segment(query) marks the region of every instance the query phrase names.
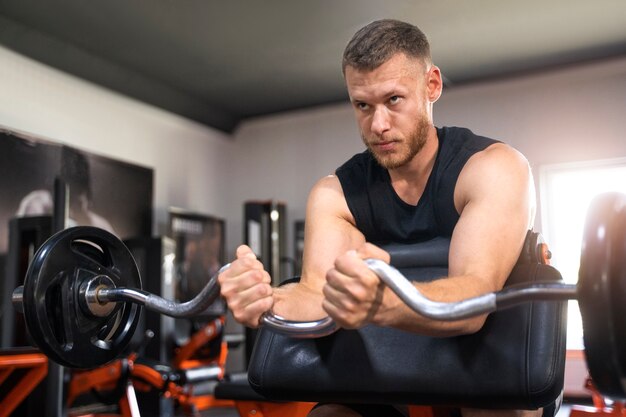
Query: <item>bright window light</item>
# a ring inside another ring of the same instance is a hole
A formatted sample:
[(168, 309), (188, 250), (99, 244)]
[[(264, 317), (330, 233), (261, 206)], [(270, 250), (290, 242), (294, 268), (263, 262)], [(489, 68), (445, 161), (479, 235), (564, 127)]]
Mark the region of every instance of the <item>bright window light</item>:
[[(541, 183), (540, 187), (541, 207), (542, 233), (553, 254), (551, 264), (560, 271), (565, 281), (569, 283), (577, 283), (584, 224), (588, 208), (594, 197), (605, 192), (621, 192), (626, 194), (626, 157), (614, 160), (555, 165), (542, 167), (540, 174)], [(577, 303), (574, 301), (569, 303), (567, 349), (583, 349), (582, 324)]]

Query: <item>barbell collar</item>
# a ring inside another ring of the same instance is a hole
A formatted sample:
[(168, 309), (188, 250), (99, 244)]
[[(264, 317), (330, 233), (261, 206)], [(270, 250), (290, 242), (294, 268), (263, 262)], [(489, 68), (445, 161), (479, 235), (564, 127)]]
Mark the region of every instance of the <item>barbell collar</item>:
[(97, 275), (97, 276), (84, 282), (79, 289), (79, 303), (85, 310), (94, 316), (99, 317), (106, 317), (114, 311), (115, 307), (115, 303), (101, 303), (98, 299), (98, 291), (102, 288), (116, 288), (113, 282), (107, 275)]

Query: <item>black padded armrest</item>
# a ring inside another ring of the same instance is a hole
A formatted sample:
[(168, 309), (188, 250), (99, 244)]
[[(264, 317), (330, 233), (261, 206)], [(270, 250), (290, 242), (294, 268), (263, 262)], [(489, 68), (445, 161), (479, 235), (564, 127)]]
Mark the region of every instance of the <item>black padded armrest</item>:
[(389, 244), (381, 246), (391, 255), (391, 260), (390, 264), (399, 269), (413, 269), (427, 267), (446, 267), (447, 269), (450, 242), (450, 238), (438, 237), (429, 241), (412, 244)]
[[(259, 332), (248, 371), (250, 385), (263, 396), (277, 400), (442, 405), (482, 408), (535, 409), (552, 403), (562, 391), (565, 357), (566, 303), (543, 301), (528, 303), (491, 314), (480, 331), (471, 335), (443, 338), (428, 337), (389, 328), (370, 326), (357, 330), (341, 330), (330, 336), (318, 339), (293, 339), (263, 329)], [(561, 281), (561, 275), (552, 267), (535, 263), (523, 263), (516, 266), (506, 285), (537, 281)], [(426, 267), (429, 276), (420, 278), (428, 280), (448, 274), (446, 268)]]

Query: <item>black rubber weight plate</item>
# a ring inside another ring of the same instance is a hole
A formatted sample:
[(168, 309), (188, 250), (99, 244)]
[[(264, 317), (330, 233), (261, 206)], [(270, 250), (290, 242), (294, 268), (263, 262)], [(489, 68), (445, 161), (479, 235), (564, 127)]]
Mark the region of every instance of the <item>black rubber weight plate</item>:
[(100, 366), (118, 357), (131, 340), (139, 319), (140, 306), (130, 303), (118, 303), (115, 309), (105, 317), (92, 316), (79, 302), (79, 288), (82, 283), (98, 275), (105, 275), (113, 281), (116, 287), (141, 288), (140, 276), (135, 262), (130, 252), (120, 240), (109, 232), (93, 227), (80, 226), (61, 231), (51, 237), (37, 251), (25, 277), (23, 298), (25, 319), (28, 330), (35, 344), (52, 360), (67, 367), (88, 369)]

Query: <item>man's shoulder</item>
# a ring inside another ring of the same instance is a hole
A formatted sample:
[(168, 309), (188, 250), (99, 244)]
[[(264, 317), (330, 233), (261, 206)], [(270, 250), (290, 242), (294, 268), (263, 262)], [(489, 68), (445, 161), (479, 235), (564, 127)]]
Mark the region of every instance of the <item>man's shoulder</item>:
[(477, 153), (472, 156), (464, 167), (459, 177), (459, 189), (464, 190), (466, 185), (468, 190), (478, 190), (484, 188), (490, 193), (495, 189), (509, 188), (512, 184), (521, 182), (526, 183), (533, 180), (530, 166), (526, 158), (518, 151), (509, 145), (502, 143), (496, 143), (483, 151)]
[(478, 162), (502, 169), (507, 167), (524, 166), (528, 165), (528, 162), (524, 155), (510, 145), (501, 142), (497, 142), (487, 148), (483, 151), (478, 153), (471, 159), (471, 162)]

